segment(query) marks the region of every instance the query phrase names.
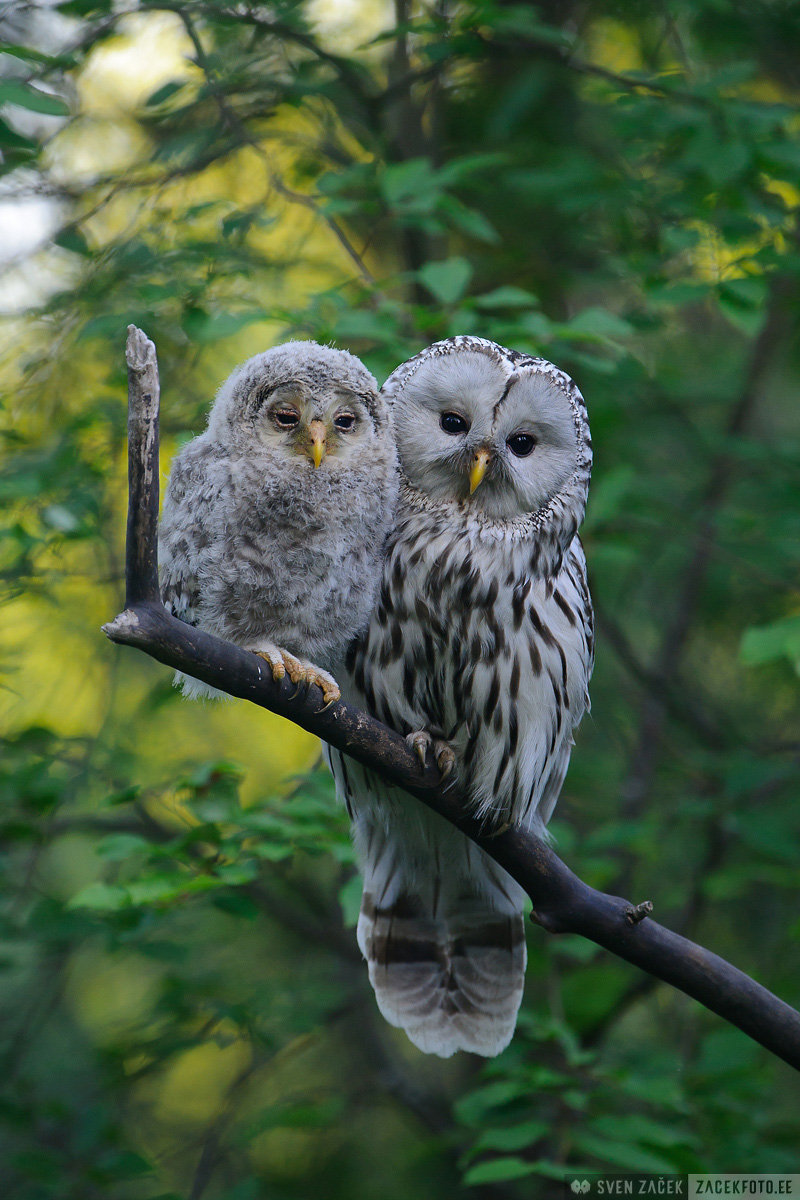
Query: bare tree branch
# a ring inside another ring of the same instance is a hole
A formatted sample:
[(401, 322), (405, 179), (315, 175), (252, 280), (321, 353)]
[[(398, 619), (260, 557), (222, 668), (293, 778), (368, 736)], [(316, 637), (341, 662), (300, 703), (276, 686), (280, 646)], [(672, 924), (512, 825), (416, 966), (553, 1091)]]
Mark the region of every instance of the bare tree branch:
[(576, 932), (694, 998), (790, 1064), (800, 1070), (800, 1014), (735, 967), (704, 948), (646, 918), (633, 920), (642, 910), (622, 898), (598, 892), (577, 878), (548, 845), (519, 826), (494, 836), (468, 810), (456, 784), (443, 783), (430, 755), (423, 767), (402, 737), (369, 715), (342, 702), (325, 709), (321, 692), (315, 686), (298, 696), (289, 680), (275, 681), (261, 658), (179, 621), (166, 612), (159, 598), (156, 571), (158, 488), (157, 453), (158, 431), (158, 393), (154, 383), (155, 349), (142, 332), (131, 325), (128, 338), (130, 425), (130, 498), (127, 609), (103, 629), (112, 641), (132, 646), (215, 687), (286, 717), (404, 789), (467, 835), (520, 883), (531, 897), (535, 921), (550, 933)]
[(136, 337), (129, 334), (127, 348), (128, 383), (129, 503), (126, 543), (126, 610), (140, 602), (151, 600), (158, 595), (157, 527), (159, 503), (159, 429), (160, 385), (155, 346), (143, 335)]

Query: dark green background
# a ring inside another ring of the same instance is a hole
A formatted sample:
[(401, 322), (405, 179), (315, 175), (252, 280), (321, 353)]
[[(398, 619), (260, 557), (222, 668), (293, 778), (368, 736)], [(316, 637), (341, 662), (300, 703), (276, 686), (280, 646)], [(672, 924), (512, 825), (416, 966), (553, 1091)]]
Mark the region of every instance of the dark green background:
[(120, 608), (124, 512), (124, 329), (133, 320), (156, 339), (163, 373), (165, 453), (201, 426), (215, 388), (242, 357), (294, 333), (356, 351), (380, 377), (434, 338), (471, 331), (552, 359), (575, 377), (588, 400), (596, 466), (584, 534), (599, 628), (592, 715), (584, 720), (553, 828), (560, 854), (591, 884), (654, 904), (657, 918), (722, 954), (793, 1004), (800, 1002), (799, 809), (800, 497), (797, 317), (800, 7), (784, 2), (449, 4), (356, 7), (271, 4), (256, 8), (190, 0), (120, 19), (107, 3), (70, 0), (41, 18), (21, 6), (4, 21), (0, 123), (5, 185), (27, 205), (46, 197), (54, 234), (15, 274), (25, 309), (5, 316), (1, 571), (7, 609), (0, 650), (3, 673), (2, 844), (0, 1195), (21, 1200), (315, 1200), (559, 1196), (563, 1171), (800, 1171), (797, 1076), (717, 1018), (577, 937), (552, 938), (530, 927), (528, 983), (516, 1039), (497, 1061), (426, 1059), (378, 1018), (352, 930), (358, 890), (346, 826), (309, 738), (259, 712), (182, 704), (159, 665), (104, 643), (97, 626)]

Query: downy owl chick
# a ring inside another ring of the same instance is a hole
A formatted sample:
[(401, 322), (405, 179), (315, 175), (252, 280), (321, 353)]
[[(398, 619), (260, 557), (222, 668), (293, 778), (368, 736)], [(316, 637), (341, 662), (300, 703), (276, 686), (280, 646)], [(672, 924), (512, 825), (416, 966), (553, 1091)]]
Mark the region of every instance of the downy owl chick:
[[(159, 538), (162, 597), (167, 608), (177, 617), (266, 658), (277, 680), (287, 673), (294, 683), (314, 682), (322, 688), (326, 701), (338, 699), (339, 691), (332, 674), (338, 671), (349, 641), (366, 626), (375, 603), (385, 539), (392, 525), (398, 490), (396, 454), (385, 405), (373, 377), (354, 355), (310, 342), (290, 342), (257, 355), (236, 369), (219, 390), (205, 432), (184, 446), (173, 463), (164, 501)], [(184, 693), (193, 698), (221, 694), (201, 682), (183, 677)]]

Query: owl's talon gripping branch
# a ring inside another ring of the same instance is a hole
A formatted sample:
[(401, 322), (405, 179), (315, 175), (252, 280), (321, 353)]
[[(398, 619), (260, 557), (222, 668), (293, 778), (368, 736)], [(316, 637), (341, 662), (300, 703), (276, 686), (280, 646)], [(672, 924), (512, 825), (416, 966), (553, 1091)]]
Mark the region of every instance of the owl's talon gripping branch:
[(265, 660), (270, 666), (273, 678), (276, 682), (280, 682), (285, 676), (287, 672), (282, 652), (276, 649), (265, 649), (253, 652), (259, 657)]
[(449, 745), (445, 742), (437, 742), (434, 747), (436, 760), (442, 779), (445, 780), (449, 778), (455, 769), (456, 763), (456, 759), (455, 754)]
[(323, 699), (326, 707), (341, 699), (341, 691), (334, 678), (327, 672), (311, 664), (303, 664), (303, 672), (302, 683), (319, 687), (323, 694)]
[(426, 731), (422, 730), (413, 732), (406, 737), (406, 741), (408, 745), (416, 754), (423, 769), (425, 768), (427, 750), (432, 741), (431, 735)]
[(459, 829), (518, 881), (533, 901), (533, 919), (549, 932), (577, 933), (693, 997), (796, 1069), (800, 1069), (800, 1014), (734, 966), (650, 919), (633, 924), (626, 910), (646, 915), (643, 907), (597, 891), (579, 879), (539, 836), (516, 825), (490, 839), (483, 822), (470, 814), (459, 785), (444, 784), (439, 766), (420, 767), (417, 747), (369, 715), (339, 700), (320, 711), (308, 695), (289, 701), (280, 685), (259, 668), (251, 653), (174, 617), (162, 604), (158, 590), (157, 559), (158, 485), (158, 377), (154, 347), (140, 330), (130, 326), (128, 344), (129, 390), (129, 512), (126, 561), (126, 612), (103, 628), (112, 641), (133, 646), (171, 667), (288, 718), (416, 798)]
[(255, 652), (257, 656), (262, 658), (270, 664), (274, 680), (278, 682), (286, 676), (299, 687), (292, 698), (297, 697), (303, 689), (307, 690), (312, 685), (319, 687), (322, 692), (326, 706), (336, 702), (341, 698), (341, 692), (335, 679), (326, 671), (312, 663), (299, 659), (281, 647), (269, 646)]
[(435, 761), (442, 781), (448, 779), (453, 772), (456, 764), (456, 757), (450, 745), (444, 740), (434, 738), (427, 730), (418, 730), (406, 736), (406, 743), (415, 752), (424, 770), (426, 763), (427, 750), (432, 749)]

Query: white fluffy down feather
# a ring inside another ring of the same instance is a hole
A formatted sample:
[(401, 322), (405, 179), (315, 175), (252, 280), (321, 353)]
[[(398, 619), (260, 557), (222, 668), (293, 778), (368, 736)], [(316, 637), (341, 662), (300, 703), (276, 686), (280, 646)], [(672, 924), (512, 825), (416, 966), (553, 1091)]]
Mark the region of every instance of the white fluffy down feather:
[[(309, 342), (291, 342), (257, 355), (236, 369), (220, 389), (205, 432), (185, 445), (173, 462), (165, 496), (159, 541), (162, 595), (166, 606), (178, 617), (267, 658), (275, 676), (317, 683), (328, 698), (339, 694), (331, 673), (340, 673), (347, 645), (366, 625), (375, 604), (385, 540), (393, 522), (398, 486), (396, 455), (385, 404), (369, 371), (351, 354)], [(205, 683), (183, 678), (184, 693), (191, 697), (220, 695)]]

